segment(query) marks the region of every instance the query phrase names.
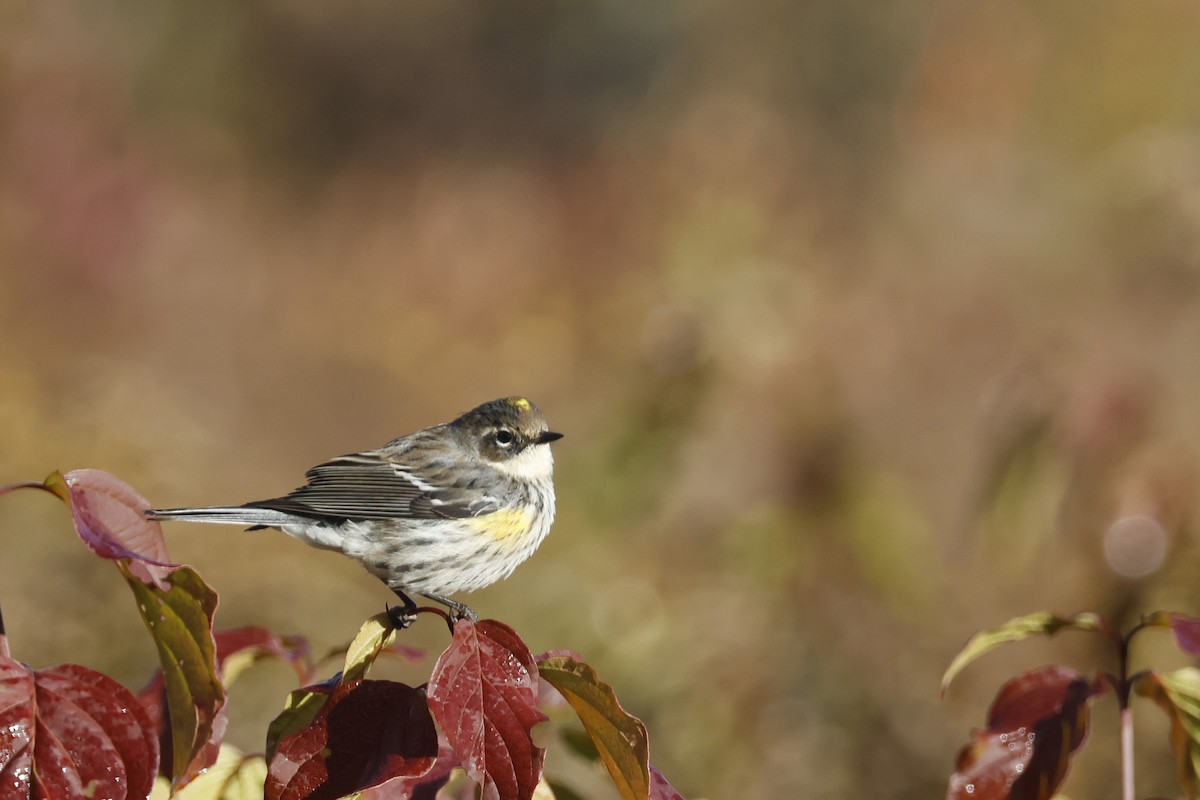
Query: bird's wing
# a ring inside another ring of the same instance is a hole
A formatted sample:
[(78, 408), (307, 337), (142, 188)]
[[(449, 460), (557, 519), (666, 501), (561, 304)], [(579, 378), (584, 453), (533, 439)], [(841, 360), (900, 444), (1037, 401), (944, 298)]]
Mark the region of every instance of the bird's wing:
[(338, 457), (310, 469), (306, 474), (307, 484), (282, 497), (248, 503), (248, 507), (273, 509), (310, 517), (340, 519), (430, 518), (438, 516), (427, 511), (428, 502), (418, 503), (426, 494), (419, 482), (376, 453), (362, 453)]
[(309, 517), (333, 519), (375, 519), (398, 518), (417, 519), (464, 518), (494, 510), (498, 506), (482, 493), (463, 487), (440, 487), (396, 463), (378, 450), (339, 457), (310, 469), (306, 474), (309, 483), (282, 497), (248, 503), (247, 507), (272, 509)]
[(426, 495), (415, 500), (412, 506), (423, 515), (459, 519), (476, 516), (499, 510), (503, 506), (495, 498), (481, 491), (467, 487), (450, 486), (427, 492)]

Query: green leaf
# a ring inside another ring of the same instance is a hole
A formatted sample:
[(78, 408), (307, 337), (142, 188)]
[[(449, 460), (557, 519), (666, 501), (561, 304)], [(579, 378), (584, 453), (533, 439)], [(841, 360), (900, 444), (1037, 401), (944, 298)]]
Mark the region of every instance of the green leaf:
[(1178, 780), (1190, 799), (1195, 800), (1200, 784), (1200, 668), (1188, 667), (1168, 673), (1150, 672), (1142, 674), (1132, 685), (1136, 693), (1152, 700), (1166, 712), (1171, 721), (1170, 741), (1175, 755)]
[(576, 712), (595, 745), (621, 796), (627, 800), (647, 800), (650, 790), (648, 738), (644, 723), (621, 708), (612, 686), (599, 679), (593, 667), (568, 655), (556, 655), (540, 661), (538, 665), (540, 676), (561, 693)]
[(165, 589), (143, 580), (131, 573), (127, 561), (119, 561), (118, 566), (133, 591), (141, 614), (158, 650), (166, 687), (173, 752), (162, 756), (165, 762), (169, 757), (174, 784), (181, 786), (210, 764), (216, 754), (215, 745), (220, 738), (225, 691), (217, 673), (212, 624), (217, 602), (217, 594), (189, 567), (174, 568), (164, 578)]
[(951, 663), (942, 678), (939, 692), (943, 695), (956, 675), (965, 667), (980, 656), (1001, 644), (1018, 641), (1036, 635), (1052, 636), (1064, 628), (1085, 631), (1099, 632), (1105, 629), (1103, 621), (1093, 613), (1082, 613), (1067, 617), (1046, 612), (1039, 612), (1012, 619), (995, 629), (978, 633), (971, 637)]

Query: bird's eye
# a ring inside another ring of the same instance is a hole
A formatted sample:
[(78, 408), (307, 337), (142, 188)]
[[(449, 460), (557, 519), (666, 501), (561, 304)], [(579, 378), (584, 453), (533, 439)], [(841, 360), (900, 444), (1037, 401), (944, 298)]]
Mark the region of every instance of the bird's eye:
[(501, 428), (495, 432), (495, 440), (498, 445), (502, 447), (508, 447), (514, 442), (514, 434), (508, 429)]

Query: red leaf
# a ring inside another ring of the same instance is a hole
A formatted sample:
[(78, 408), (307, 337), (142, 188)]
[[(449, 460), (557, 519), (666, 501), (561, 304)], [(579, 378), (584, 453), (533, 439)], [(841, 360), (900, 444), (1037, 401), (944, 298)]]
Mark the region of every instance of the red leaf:
[(34, 694), (33, 675), (25, 666), (4, 656), (0, 661), (0, 785), (6, 793), (13, 792), (13, 797), (29, 797), (31, 793), (33, 757), (34, 707), (32, 700)]
[(276, 657), (290, 663), (301, 682), (307, 678), (307, 661), (310, 651), (308, 640), (299, 636), (282, 636), (259, 626), (248, 626), (240, 628), (215, 631), (217, 667), (227, 688), (239, 671), (245, 666), (263, 658)]
[(435, 800), (438, 792), (448, 781), (452, 771), (461, 763), (443, 734), (438, 737), (438, 754), (433, 765), (424, 775), (394, 778), (364, 791), (357, 800)]
[(658, 769), (652, 765), (649, 767), (650, 781), (650, 791), (649, 796), (650, 800), (684, 800), (681, 794), (669, 783)]
[(268, 725), (266, 744), (266, 761), (272, 762), (281, 741), (310, 727), (332, 695), (341, 685), (342, 676), (338, 674), (320, 683), (302, 687), (291, 692), (286, 700), (284, 710)]
[(490, 619), (474, 623), (464, 619), (455, 623), (452, 643), (436, 662), (428, 689), (429, 708), (471, 778), (483, 786), (483, 800), (526, 800), (531, 797), (541, 775), (545, 751), (533, 745), (529, 730), (547, 718), (537, 709), (538, 671), (530, 651), (512, 629), (502, 623)]
[(559, 648), (547, 651), (536, 657), (535, 662), (539, 664), (552, 658), (565, 657), (581, 663), (586, 661), (577, 651), (564, 648)]
[(438, 752), (437, 735), (422, 692), (402, 684), (386, 681), (365, 680), (353, 685), (339, 685), (308, 726), (281, 739), (268, 768), (266, 795), (267, 800), (317, 800), (338, 798), (376, 785), (394, 777), (425, 775), (434, 763)]
[(1170, 626), (1175, 636), (1178, 646), (1187, 653), (1200, 656), (1200, 619), (1195, 618), (1176, 613), (1167, 614)]
[(1066, 775), (1071, 753), (1081, 745), (1087, 733), (1089, 718), (1088, 702), (1092, 694), (1086, 679), (1067, 667), (1048, 666), (1028, 672), (1010, 681), (1001, 688), (989, 713), (987, 730), (973, 733), (974, 742), (961, 751), (947, 790), (947, 798), (954, 800), (1045, 800), (1052, 797)]
[[(169, 721), (168, 702), (163, 673), (160, 669), (155, 671), (149, 682), (140, 690), (136, 696), (156, 734), (160, 753), (169, 753), (173, 751)], [(168, 760), (164, 759), (160, 764), (161, 775), (171, 778)]]
[(383, 649), (380, 654), (399, 659), (412, 664), (418, 664), (425, 660), (426, 656), (426, 652), (420, 648), (398, 643), (392, 643)]
[(35, 672), (5, 657), (0, 660), (0, 786), (4, 797), (30, 797), (70, 800), (85, 796), (118, 799), (147, 797), (157, 769), (158, 749), (154, 728), (131, 693), (110, 678), (83, 667), (69, 664)]
[[(80, 712), (97, 721), (126, 768), (127, 781), (126, 792), (131, 799), (149, 794), (157, 768), (159, 753), (153, 725), (132, 694), (117, 682), (98, 672), (74, 664), (66, 664), (36, 672), (40, 716), (46, 721), (50, 715), (42, 691), (53, 692), (69, 705), (60, 710), (66, 720), (75, 719)], [(56, 738), (65, 743), (64, 735), (60, 733)], [(47, 726), (54, 730), (54, 725), (48, 721)], [(92, 796), (104, 796), (99, 791)]]
[(97, 470), (73, 470), (64, 476), (54, 472), (46, 481), (46, 486), (68, 503), (78, 536), (98, 555), (108, 559), (130, 559), (129, 570), (138, 579), (165, 589), (165, 575), (174, 565), (170, 563), (160, 524), (145, 518), (144, 513), (151, 505), (131, 487), (108, 473)]

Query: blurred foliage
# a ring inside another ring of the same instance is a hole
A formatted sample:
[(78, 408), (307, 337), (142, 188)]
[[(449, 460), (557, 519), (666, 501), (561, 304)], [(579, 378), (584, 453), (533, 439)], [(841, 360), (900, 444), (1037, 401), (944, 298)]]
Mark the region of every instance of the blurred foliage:
[[(103, 467), (161, 505), (220, 503), (275, 495), (298, 484), (307, 465), (442, 420), (496, 395), (528, 394), (567, 437), (557, 446), (560, 518), (544, 549), (510, 580), (471, 598), (473, 606), (522, 629), (529, 642), (584, 652), (650, 730), (652, 757), (685, 795), (923, 798), (942, 793), (961, 737), (994, 687), (1018, 667), (1091, 655), (1077, 640), (1031, 643), (978, 663), (939, 706), (936, 680), (967, 635), (1031, 610), (1095, 608), (1118, 624), (1143, 610), (1200, 607), (1194, 527), (1200, 322), (1199, 10), (1185, 2), (975, 5), (783, 2), (325, 3), (282, 0), (196, 4), (11, 0), (0, 15), (0, 476), (34, 481), (54, 468)], [(155, 660), (126, 616), (96, 612), (126, 600), (42, 499), (12, 497), (1, 512), (0, 594), (15, 651), (36, 666), (76, 659), (138, 687)], [(344, 641), (389, 595), (355, 565), (279, 536), (174, 526), (171, 555), (196, 566), (221, 593), (219, 625), (258, 624), (311, 636), (317, 651)], [(232, 742), (252, 752), (288, 688), (285, 669), (276, 688), (257, 684), (233, 721)], [(1092, 797), (1114, 784), (1110, 746), (1086, 748), (1063, 791)], [(1138, 743), (1169, 781), (1168, 742), (1151, 726)], [(1168, 793), (1145, 767), (1139, 794)], [(410, 643), (428, 649), (442, 632), (417, 629)], [(1101, 706), (1091, 736), (1116, 736)]]

